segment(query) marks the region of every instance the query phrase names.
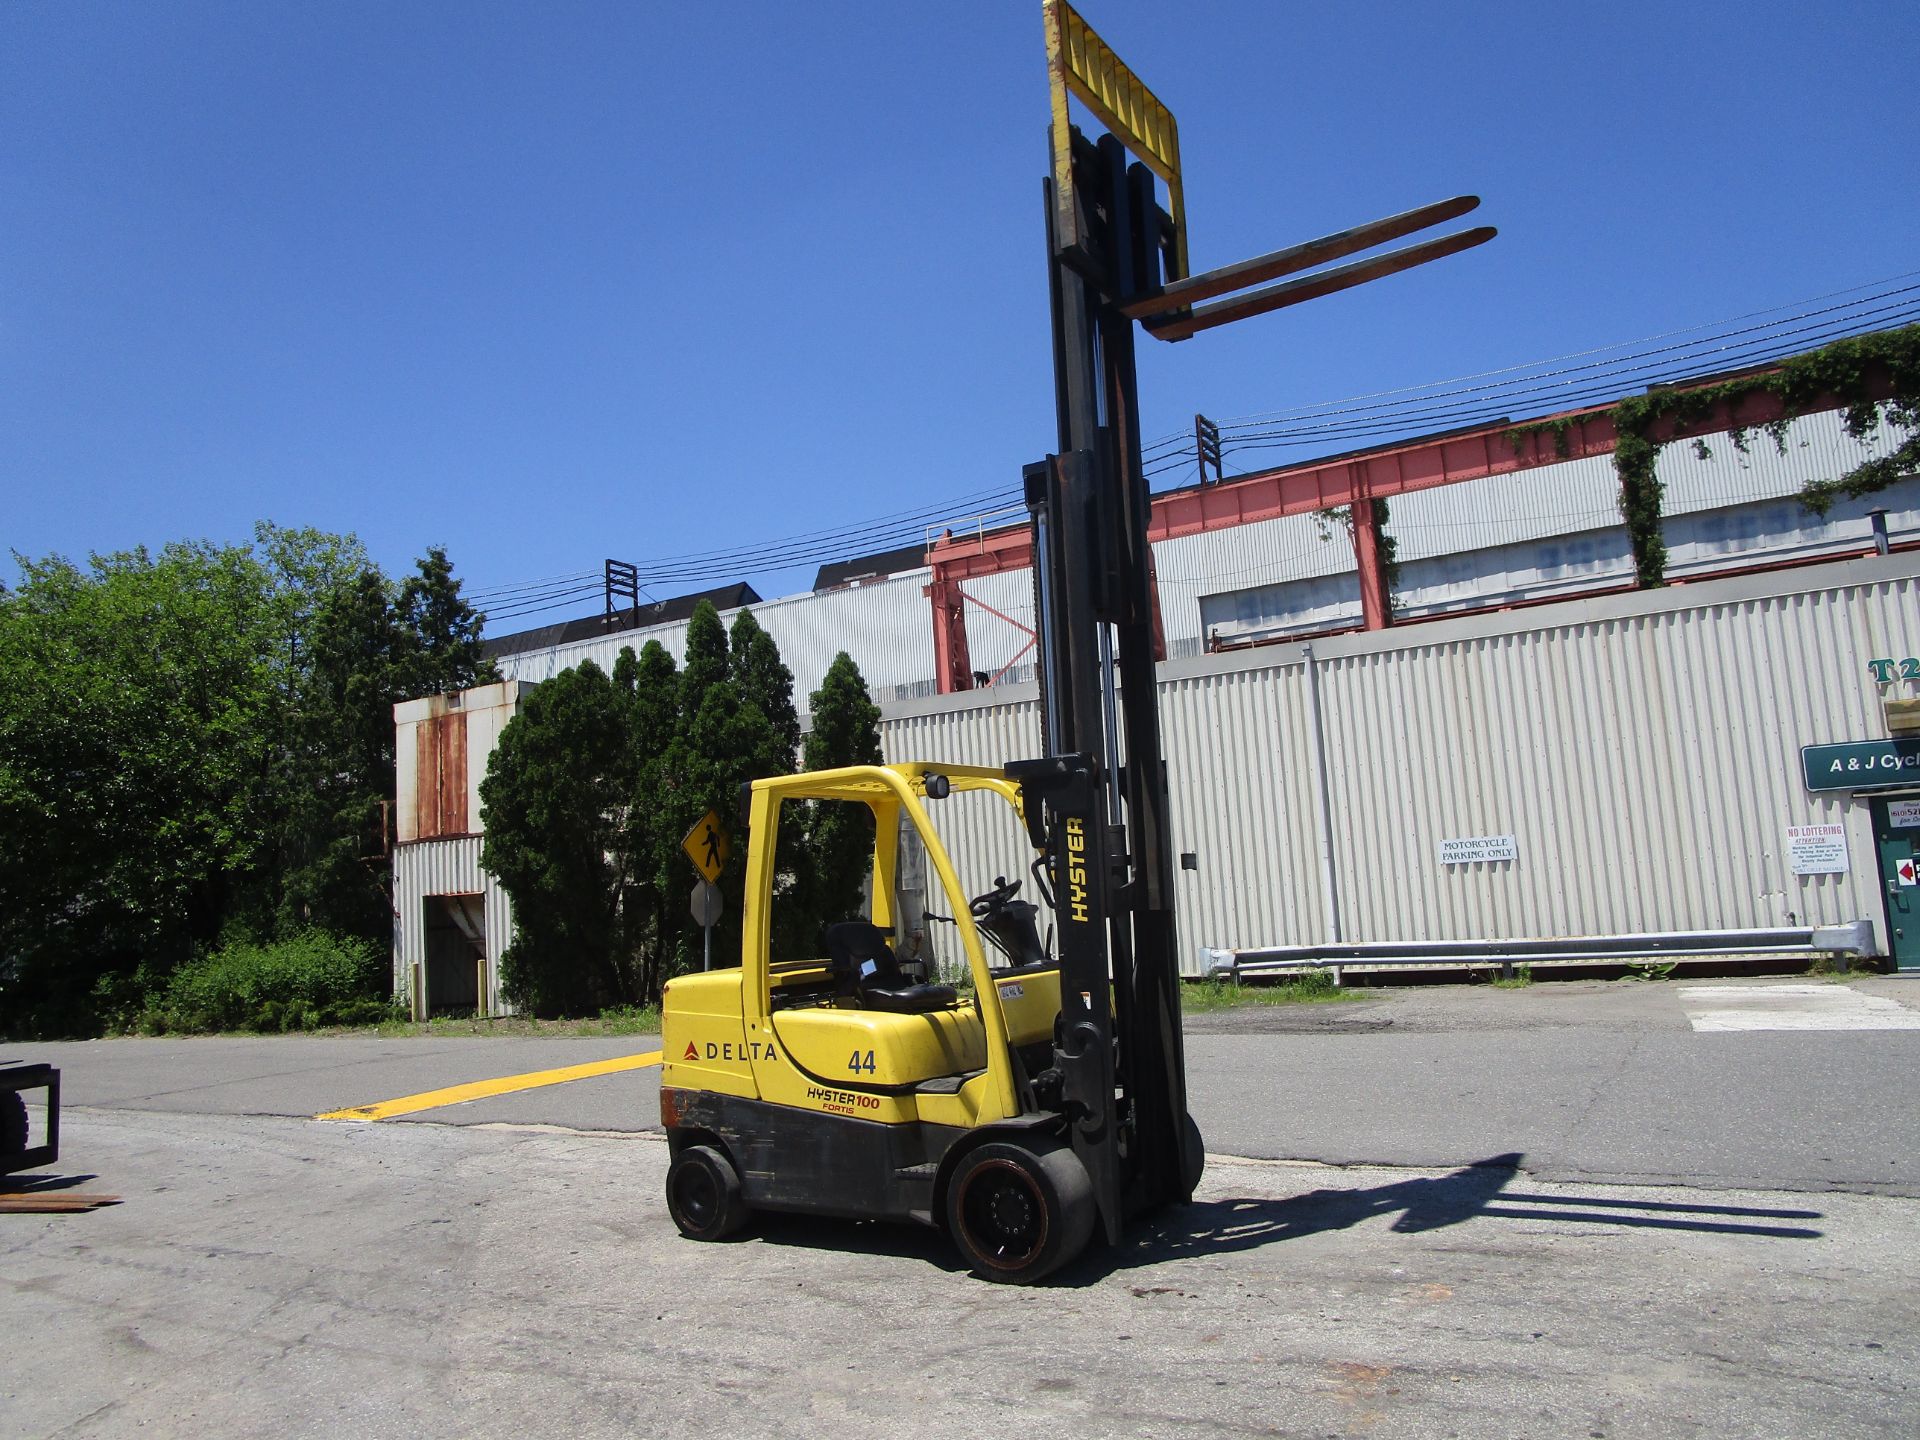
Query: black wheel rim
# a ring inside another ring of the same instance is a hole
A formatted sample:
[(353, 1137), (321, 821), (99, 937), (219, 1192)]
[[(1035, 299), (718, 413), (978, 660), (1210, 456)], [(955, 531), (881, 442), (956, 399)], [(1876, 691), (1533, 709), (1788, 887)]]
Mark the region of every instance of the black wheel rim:
[(718, 1213), (720, 1201), (719, 1187), (714, 1177), (705, 1165), (695, 1162), (683, 1167), (678, 1186), (680, 1207), (689, 1224), (698, 1229), (704, 1229), (712, 1223)]
[(979, 1164), (965, 1178), (958, 1208), (960, 1222), (971, 1247), (983, 1262), (1002, 1270), (1018, 1270), (1034, 1262), (1045, 1245), (1049, 1227), (1046, 1201), (1035, 1181), (1025, 1169), (1009, 1160), (993, 1159)]

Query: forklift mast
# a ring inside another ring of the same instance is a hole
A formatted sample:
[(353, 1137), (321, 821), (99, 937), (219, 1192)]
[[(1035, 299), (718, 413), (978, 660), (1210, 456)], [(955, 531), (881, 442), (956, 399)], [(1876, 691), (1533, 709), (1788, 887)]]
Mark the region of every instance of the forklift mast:
[[(1190, 275), (1177, 125), (1171, 113), (1064, 0), (1043, 0), (1052, 102), (1050, 173), (1044, 185), (1058, 451), (1022, 471), (1032, 533), (1043, 758), (1009, 763), (1005, 773), (1022, 783), (1030, 838), (1043, 854), (1058, 917), (1061, 1000), (1052, 1076), (1110, 1242), (1131, 1216), (1189, 1198), (1204, 1166), (1199, 1134), (1187, 1114), (1168, 783), (1161, 741), (1155, 666), (1161, 655), (1140, 428), (1134, 325), (1167, 342), (1359, 285), (1486, 242), (1496, 231), (1483, 226), (1271, 285), (1267, 284), (1472, 211), (1478, 198), (1464, 195), (1198, 275)], [(1069, 118), (1069, 97), (1079, 100), (1107, 132), (1091, 141)], [(1165, 182), (1168, 206), (1158, 204), (1155, 179)]]
[(1024, 471), (1026, 503), (1031, 514), (1043, 759), (1007, 767), (1036, 800), (1028, 813), (1047, 854), (1059, 921), (1062, 1009), (1056, 1048), (1075, 1149), (1086, 1166), (1109, 1240), (1133, 1214), (1189, 1198), (1203, 1161), (1187, 1115), (1173, 895), (1173, 845), (1156, 695), (1154, 602), (1148, 540), (1149, 490), (1143, 473), (1132, 320), (1118, 308), (1122, 300), (1160, 286), (1172, 228), (1155, 200), (1152, 173), (1109, 135), (1093, 143), (1072, 131), (1073, 183), (1066, 193), (1050, 178), (1045, 185), (1059, 451)]

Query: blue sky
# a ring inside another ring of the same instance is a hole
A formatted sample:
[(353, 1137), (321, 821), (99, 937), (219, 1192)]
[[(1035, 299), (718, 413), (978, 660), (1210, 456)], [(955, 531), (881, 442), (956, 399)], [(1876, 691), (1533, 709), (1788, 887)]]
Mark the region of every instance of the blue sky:
[[(183, 538), (246, 540), (256, 519), (356, 532), (391, 573), (435, 543), (474, 587), (780, 539), (1008, 488), (1053, 436), (1040, 203), (1047, 105), (1038, 0), (903, 4), (16, 3), (0, 23), (0, 550), (74, 555)], [(1321, 5), (1084, 0), (1083, 13), (1180, 118), (1195, 268), (1207, 268), (1466, 190), (1501, 237), (1463, 257), (1141, 356), (1145, 433), (1463, 375), (1725, 319), (1916, 271), (1919, 8), (1909, 4)], [(746, 574), (768, 596), (806, 587), (812, 568)]]

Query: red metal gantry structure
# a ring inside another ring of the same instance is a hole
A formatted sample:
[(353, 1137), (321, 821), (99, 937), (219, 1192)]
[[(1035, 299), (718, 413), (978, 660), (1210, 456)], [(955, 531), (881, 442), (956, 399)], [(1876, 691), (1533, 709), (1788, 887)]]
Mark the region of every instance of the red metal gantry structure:
[[(1152, 497), (1148, 534), (1150, 543), (1287, 516), (1350, 506), (1365, 630), (1380, 630), (1392, 625), (1379, 528), (1374, 522), (1371, 501), (1576, 459), (1611, 454), (1618, 443), (1609, 403), (1533, 421), (1504, 421), (1469, 430), (1256, 473)], [(969, 602), (1009, 620), (964, 592), (962, 581), (1031, 567), (1031, 534), (1027, 525), (1019, 524), (973, 536), (942, 535), (928, 550), (937, 683), (941, 694), (972, 689), (974, 677), (965, 627), (964, 606)], [(1667, 421), (1649, 438), (1665, 443), (1783, 419), (1780, 399), (1762, 390), (1716, 406), (1706, 418), (1687, 426)], [(1732, 375), (1715, 375), (1681, 388), (1703, 388), (1725, 382)], [(1155, 592), (1154, 617), (1158, 658), (1165, 658)], [(1838, 409), (1844, 404), (1836, 395), (1815, 408)], [(1768, 366), (1735, 373), (1764, 374), (1778, 367)]]

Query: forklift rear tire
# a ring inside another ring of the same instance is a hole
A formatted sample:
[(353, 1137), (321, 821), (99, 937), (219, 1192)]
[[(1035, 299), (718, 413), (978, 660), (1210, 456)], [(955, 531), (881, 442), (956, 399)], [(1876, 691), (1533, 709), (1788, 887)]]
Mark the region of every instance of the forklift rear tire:
[(28, 1149), (29, 1129), (28, 1109), (23, 1098), (17, 1091), (0, 1092), (0, 1156), (18, 1155)]
[(1095, 1213), (1091, 1182), (1080, 1159), (1065, 1145), (1034, 1150), (1008, 1142), (987, 1142), (963, 1157), (949, 1184), (945, 1204), (948, 1229), (958, 1249), (977, 1274), (996, 1283), (1032, 1284), (1076, 1257), (1084, 1248), (1092, 1232)]
[(688, 1146), (672, 1161), (665, 1181), (669, 1213), (682, 1234), (697, 1240), (712, 1241), (726, 1238), (746, 1224), (749, 1213), (738, 1174), (724, 1153), (710, 1146)]
[(1183, 1116), (1185, 1161), (1183, 1181), (1189, 1199), (1204, 1175), (1205, 1162), (1204, 1146), (1200, 1130), (1190, 1114)]

